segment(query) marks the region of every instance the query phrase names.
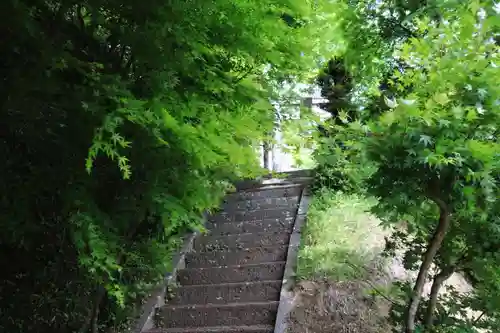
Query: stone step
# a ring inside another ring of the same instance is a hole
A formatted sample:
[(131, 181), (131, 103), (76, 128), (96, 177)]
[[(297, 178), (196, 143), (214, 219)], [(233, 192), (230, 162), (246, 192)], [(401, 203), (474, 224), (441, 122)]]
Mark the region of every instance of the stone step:
[(251, 211), (261, 209), (283, 208), (287, 209), (296, 208), (299, 202), (299, 196), (293, 196), (289, 197), (285, 197), (269, 198), (253, 200), (248, 200), (229, 202), (222, 205), (221, 209), (225, 211)]
[(209, 222), (222, 223), (227, 223), (247, 221), (260, 220), (270, 219), (289, 218), (293, 217), (297, 211), (297, 207), (292, 209), (274, 209), (251, 211), (247, 212), (243, 211), (238, 211), (234, 212), (228, 211), (221, 212), (209, 217)]
[(154, 329), (146, 332), (149, 333), (274, 333), (274, 325), (253, 325), (251, 326), (228, 326), (206, 327), (193, 327), (181, 328), (159, 329)]
[(163, 306), (159, 311), (159, 318), (163, 328), (199, 327), (249, 325), (274, 325), (279, 301), (271, 301), (273, 302), (251, 303), (236, 303), (220, 305), (179, 306)]
[(241, 249), (237, 249), (230, 251), (208, 252), (197, 253), (191, 252), (186, 255), (186, 268), (205, 268), (217, 266), (222, 266), (243, 265), (265, 263), (280, 261), (286, 261), (288, 246), (270, 246), (268, 247), (249, 248)]
[(263, 190), (271, 188), (282, 187), (291, 187), (301, 185), (306, 186), (313, 182), (314, 177), (308, 176), (303, 177), (295, 177), (287, 179), (263, 179), (259, 181), (250, 181), (242, 183), (235, 184), (235, 188), (237, 192), (246, 191), (252, 191)]
[(287, 218), (285, 219), (272, 219), (227, 223), (207, 222), (206, 227), (209, 231), (209, 235), (224, 235), (248, 233), (265, 232), (292, 232), (294, 222), (294, 218)]
[(242, 191), (230, 194), (227, 196), (225, 202), (228, 203), (236, 201), (261, 199), (283, 197), (289, 197), (300, 196), (303, 186), (301, 185), (296, 185), (298, 186), (278, 187), (258, 188), (245, 191)]
[(283, 276), (285, 266), (285, 262), (273, 262), (269, 263), (265, 263), (239, 266), (225, 266), (206, 268), (180, 269), (177, 275), (178, 282), (182, 285), (193, 285), (212, 284), (246, 282), (270, 280), (281, 280)]
[(259, 233), (250, 233), (221, 236), (214, 236), (206, 235), (197, 237), (194, 241), (193, 249), (196, 252), (225, 251), (233, 249), (240, 249), (265, 246), (280, 245), (287, 245), (290, 238), (290, 233), (284, 232), (276, 232), (272, 233), (263, 232)]
[(247, 303), (252, 302), (279, 301), (282, 280), (277, 281), (266, 281), (235, 283), (230, 283), (215, 285), (201, 285), (185, 286), (172, 290), (173, 295), (169, 296), (168, 305), (208, 304), (219, 304), (243, 302)]
[(234, 184), (236, 188), (240, 191), (245, 190), (249, 190), (257, 188), (264, 187), (271, 185), (308, 184), (313, 181), (314, 174), (314, 170), (297, 170), (295, 171), (291, 171), (269, 174), (258, 178), (260, 179), (247, 179), (238, 181)]

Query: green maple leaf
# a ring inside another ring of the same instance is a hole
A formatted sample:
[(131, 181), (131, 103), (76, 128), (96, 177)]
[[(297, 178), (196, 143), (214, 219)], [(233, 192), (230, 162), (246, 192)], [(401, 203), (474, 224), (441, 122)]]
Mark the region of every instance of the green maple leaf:
[(423, 143), (424, 145), (424, 146), (428, 147), (428, 146), (432, 145), (433, 141), (431, 137), (427, 135), (421, 135), (419, 141), (419, 143)]

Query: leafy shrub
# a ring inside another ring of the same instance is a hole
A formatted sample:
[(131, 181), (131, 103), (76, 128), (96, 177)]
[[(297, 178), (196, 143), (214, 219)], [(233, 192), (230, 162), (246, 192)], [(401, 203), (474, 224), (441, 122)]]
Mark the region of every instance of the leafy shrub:
[(376, 169), (374, 164), (368, 160), (354, 143), (358, 140), (357, 136), (358, 134), (346, 131), (340, 126), (334, 126), (331, 130), (333, 134), (329, 137), (324, 137), (315, 153), (315, 157), (317, 165), (313, 189), (327, 188), (348, 193), (363, 193), (365, 186), (365, 182)]

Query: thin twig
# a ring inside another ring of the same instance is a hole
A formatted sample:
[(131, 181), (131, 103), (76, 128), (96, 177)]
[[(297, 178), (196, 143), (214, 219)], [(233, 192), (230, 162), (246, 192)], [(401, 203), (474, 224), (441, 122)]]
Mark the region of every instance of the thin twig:
[(484, 316), (486, 311), (483, 311), (473, 322), (474, 327), (479, 321), (480, 320), (481, 320), (483, 316)]

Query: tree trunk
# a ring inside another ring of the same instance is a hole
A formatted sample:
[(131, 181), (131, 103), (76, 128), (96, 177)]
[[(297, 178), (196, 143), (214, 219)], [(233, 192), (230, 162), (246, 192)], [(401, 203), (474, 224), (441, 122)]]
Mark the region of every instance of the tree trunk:
[(429, 303), (424, 321), (427, 329), (429, 330), (433, 327), (434, 314), (437, 304), (438, 294), (441, 288), (445, 281), (449, 279), (454, 272), (457, 266), (453, 266), (449, 266), (445, 268), (438, 274), (434, 278), (431, 290), (430, 296)]
[(99, 329), (99, 318), (100, 310), (102, 302), (106, 295), (106, 290), (104, 287), (100, 286), (96, 296), (96, 300), (94, 301), (94, 305), (92, 313), (91, 326), (91, 333), (98, 333)]
[(433, 199), (440, 209), (440, 213), (439, 222), (430, 242), (429, 243), (421, 265), (415, 285), (413, 289), (413, 293), (408, 308), (405, 323), (405, 333), (415, 333), (415, 319), (421, 299), (423, 288), (430, 268), (434, 258), (439, 249), (451, 223), (450, 213), (447, 204), (438, 198), (433, 198)]
[(270, 146), (268, 141), (264, 141), (263, 146), (263, 160), (264, 168), (269, 170), (270, 169), (269, 156)]
[(275, 144), (271, 144), (271, 149), (270, 147), (271, 155), (271, 163), (270, 167), (271, 171), (278, 171), (278, 167), (276, 161), (276, 148)]

